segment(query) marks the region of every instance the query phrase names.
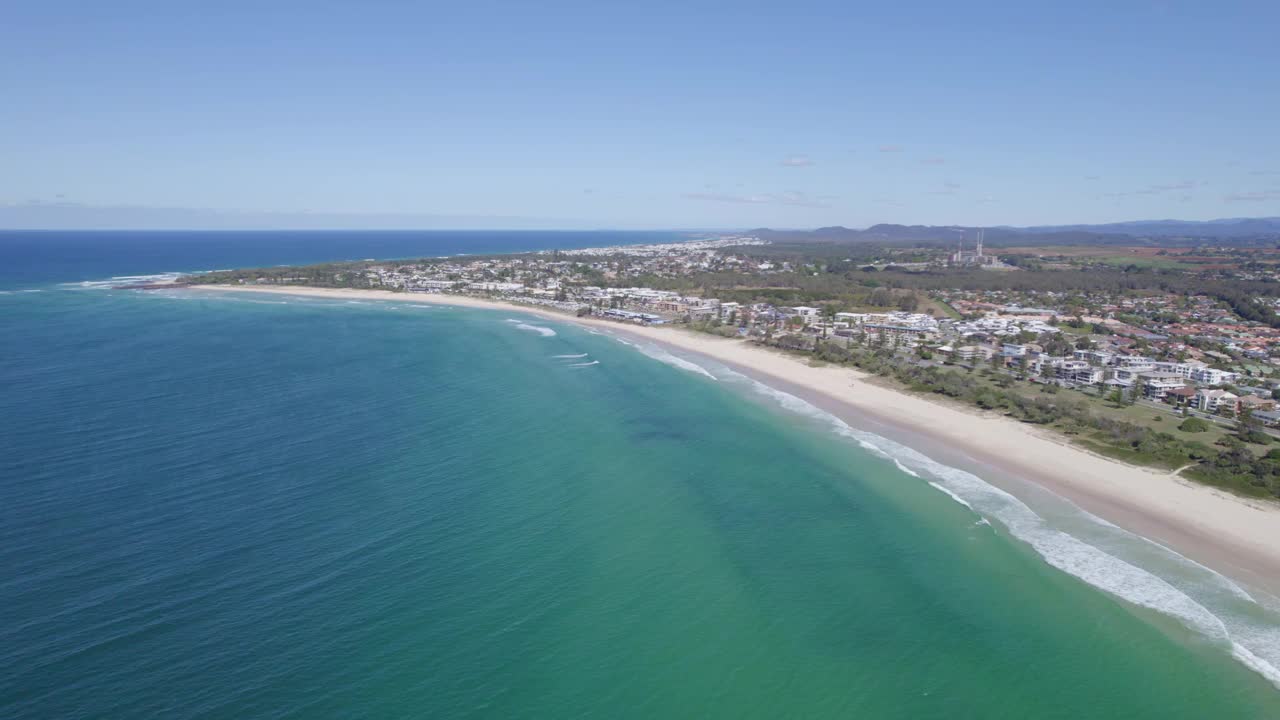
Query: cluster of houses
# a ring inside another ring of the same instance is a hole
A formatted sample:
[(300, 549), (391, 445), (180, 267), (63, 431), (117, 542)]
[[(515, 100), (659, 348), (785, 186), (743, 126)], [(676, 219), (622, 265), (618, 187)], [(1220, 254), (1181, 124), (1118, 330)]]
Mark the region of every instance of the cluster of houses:
[(934, 351), (945, 357), (964, 363), (989, 362), (1006, 368), (1017, 369), (1031, 376), (1066, 387), (1095, 386), (1104, 391), (1119, 391), (1124, 395), (1196, 410), (1206, 413), (1238, 416), (1246, 411), (1268, 424), (1280, 424), (1280, 413), (1274, 413), (1276, 407), (1271, 387), (1238, 386), (1235, 393), (1222, 387), (1240, 382), (1241, 374), (1212, 367), (1201, 361), (1164, 361), (1142, 356), (1120, 354), (1098, 350), (1076, 350), (1069, 356), (1051, 356), (1035, 343), (1004, 343), (998, 347), (990, 344), (943, 346)]
[[(739, 303), (640, 286), (620, 287), (622, 278), (646, 276), (677, 276), (706, 270), (763, 273), (791, 270), (788, 265), (726, 252), (727, 247), (761, 242), (753, 238), (725, 237), (694, 242), (550, 252), (526, 256), (444, 259), (407, 265), (376, 264), (363, 270), (366, 284), (415, 292), (457, 292), (493, 296), (590, 312), (623, 321), (650, 324), (678, 321), (716, 322), (743, 335), (783, 337), (793, 334), (811, 345), (816, 336), (901, 349), (927, 347), (935, 356), (961, 363), (991, 363), (1061, 386), (1093, 388), (1212, 413), (1251, 413), (1267, 421), (1275, 409), (1268, 389), (1231, 391), (1221, 386), (1237, 384), (1241, 375), (1211, 366), (1237, 365), (1240, 357), (1275, 361), (1270, 343), (1280, 344), (1280, 331), (1236, 319), (1208, 298), (1167, 296), (1132, 298), (1046, 292), (946, 291), (935, 297), (964, 316), (954, 319), (913, 312), (837, 312), (804, 305), (786, 307), (765, 303)], [(1072, 312), (1082, 322), (1106, 327), (1093, 349), (1073, 350), (1060, 340), (1060, 306), (1077, 307), (1084, 302), (1091, 312)], [(1148, 356), (1187, 358), (1180, 361), (1158, 360)], [(1231, 352), (1231, 356), (1209, 349), (1215, 345)]]

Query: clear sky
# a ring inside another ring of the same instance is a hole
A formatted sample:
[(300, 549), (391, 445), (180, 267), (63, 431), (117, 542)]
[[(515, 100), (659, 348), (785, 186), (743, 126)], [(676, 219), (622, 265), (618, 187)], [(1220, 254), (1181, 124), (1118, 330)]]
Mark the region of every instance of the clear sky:
[(11, 214), (34, 207), (49, 224), (75, 224), (84, 206), (123, 206), (114, 221), (147, 225), (150, 207), (268, 213), (285, 224), (302, 212), (335, 224), (611, 227), (804, 227), (877, 223), (1051, 224), (1175, 217), (1183, 220), (1280, 214), (1280, 2), (766, 2), (298, 2), (78, 2), (9, 0), (0, 5), (0, 207)]

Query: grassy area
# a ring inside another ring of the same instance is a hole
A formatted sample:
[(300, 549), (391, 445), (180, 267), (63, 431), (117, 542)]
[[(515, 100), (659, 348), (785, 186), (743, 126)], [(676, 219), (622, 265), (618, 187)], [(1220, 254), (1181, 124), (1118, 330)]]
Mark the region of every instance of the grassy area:
[(1073, 442), (1097, 454), (1133, 465), (1152, 467), (1174, 471), (1180, 466), (1176, 463), (1172, 463), (1128, 448), (1121, 447), (1099, 440), (1097, 436), (1089, 438), (1077, 436), (1072, 437)]
[(1164, 406), (1115, 404), (1091, 393), (1021, 380), (982, 364), (972, 369), (962, 366), (941, 367), (916, 362), (886, 349), (852, 351), (838, 343), (820, 343), (811, 351), (794, 351), (835, 364), (855, 367), (879, 377), (875, 381), (913, 392), (952, 400), (969, 407), (996, 412), (1012, 419), (1062, 433), (1067, 441), (1107, 457), (1135, 465), (1154, 467), (1167, 471), (1181, 470), (1184, 477), (1190, 477), (1248, 495), (1280, 498), (1280, 452), (1270, 454), (1276, 443), (1267, 435), (1254, 432), (1265, 442), (1245, 443), (1234, 437), (1234, 427), (1207, 424), (1203, 432), (1191, 433), (1178, 429), (1185, 419)]
[(1197, 468), (1190, 468), (1182, 473), (1183, 476), (1201, 483), (1250, 497), (1269, 499), (1273, 497), (1267, 490), (1235, 477), (1225, 478), (1214, 474), (1201, 471)]
[(1090, 259), (1099, 262), (1119, 267), (1125, 267), (1132, 265), (1142, 268), (1163, 269), (1186, 269), (1190, 266), (1185, 263), (1178, 262), (1173, 256), (1147, 256), (1117, 255)]
[(920, 311), (925, 313), (927, 308), (935, 308), (934, 316), (940, 318), (960, 319), (963, 316), (949, 304), (947, 302), (934, 298), (928, 298), (927, 301), (922, 302)]
[[(1108, 412), (1127, 421), (1158, 431), (1166, 432), (1185, 441), (1201, 443), (1212, 447), (1223, 438), (1235, 436), (1234, 427), (1207, 421), (1210, 429), (1200, 433), (1185, 432), (1177, 429), (1185, 418), (1146, 406), (1137, 405), (1117, 407), (1108, 402), (1096, 400), (1097, 412)], [(1273, 446), (1249, 443), (1245, 445), (1254, 455), (1261, 456), (1266, 454)], [(1157, 422), (1156, 417), (1163, 418)]]
[[(1232, 426), (1209, 422), (1207, 431), (1195, 433), (1178, 430), (1184, 418), (1164, 409), (1143, 405), (1117, 405), (1099, 396), (1072, 390), (1058, 389), (1056, 396), (1087, 401), (1091, 411), (1097, 415), (1131, 423), (1158, 432), (1166, 433), (1186, 442), (1200, 443), (1213, 449), (1220, 440), (1236, 435)], [(1006, 387), (998, 381), (1002, 376), (977, 369), (971, 374), (972, 378), (986, 387), (1020, 395), (1029, 399), (1054, 395), (1048, 392), (1045, 385), (1018, 380), (1014, 381)], [(1134, 464), (1174, 468), (1167, 463), (1144, 457), (1139, 453), (1079, 436), (1072, 436), (1073, 440), (1100, 454)], [(1274, 445), (1246, 444), (1246, 449), (1259, 458), (1267, 453)], [(1058, 425), (1053, 425), (1059, 430), (1066, 429)]]

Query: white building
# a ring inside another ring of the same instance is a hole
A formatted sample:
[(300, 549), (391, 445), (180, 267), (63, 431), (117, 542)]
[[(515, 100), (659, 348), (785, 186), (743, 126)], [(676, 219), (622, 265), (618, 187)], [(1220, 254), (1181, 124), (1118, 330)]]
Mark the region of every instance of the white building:
[(526, 287), (519, 283), (497, 282), (472, 282), (467, 285), (468, 290), (489, 292), (512, 293), (521, 291)]
[(820, 317), (820, 308), (804, 306), (796, 306), (789, 309), (791, 314), (802, 319), (805, 325), (809, 325)]
[(1157, 361), (1152, 363), (1153, 367), (1155, 371), (1175, 374), (1184, 379), (1191, 380), (1196, 371), (1206, 369), (1207, 366), (1203, 363), (1198, 361), (1178, 362), (1165, 362)]
[(1154, 369), (1154, 359), (1141, 356), (1120, 355), (1115, 358), (1115, 366), (1123, 368), (1135, 368), (1140, 367), (1146, 369)]
[(1073, 355), (1074, 359), (1086, 361), (1093, 365), (1100, 366), (1108, 365), (1114, 357), (1114, 353), (1096, 350), (1074, 350)]
[(1221, 408), (1233, 408), (1238, 397), (1234, 394), (1224, 390), (1208, 389), (1202, 389), (1197, 392), (1196, 403), (1198, 408), (1203, 411), (1210, 413), (1216, 412)]
[(1176, 373), (1160, 372), (1143, 372), (1141, 376), (1144, 397), (1151, 400), (1163, 400), (1170, 390), (1186, 387), (1186, 380)]
[(1191, 372), (1190, 379), (1198, 383), (1212, 386), (1235, 382), (1239, 379), (1240, 374), (1207, 367), (1200, 367), (1195, 369)]
[(1101, 381), (1103, 377), (1103, 371), (1084, 361), (1074, 360), (1067, 360), (1057, 365), (1054, 369), (1055, 378), (1074, 383), (1092, 385)]

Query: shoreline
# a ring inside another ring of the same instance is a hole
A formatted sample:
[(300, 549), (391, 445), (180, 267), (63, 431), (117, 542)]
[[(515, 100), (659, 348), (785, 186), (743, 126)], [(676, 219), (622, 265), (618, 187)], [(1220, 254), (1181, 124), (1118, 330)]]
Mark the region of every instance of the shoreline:
[(389, 300), (496, 310), (518, 310), (553, 320), (599, 328), (712, 360), (818, 407), (855, 427), (877, 424), (875, 431), (955, 467), (972, 472), (1020, 498), (1032, 488), (1050, 492), (1111, 523), (1171, 549), (1230, 578), (1280, 597), (1280, 504), (1241, 497), (1161, 471), (1125, 464), (1074, 446), (1044, 430), (1006, 418), (936, 401), (871, 382), (874, 377), (853, 369), (835, 366), (812, 366), (800, 358), (738, 340), (667, 327), (630, 325), (591, 317), (580, 318), (539, 306), (454, 295), (394, 293), (388, 291), (300, 287), (210, 286), (174, 287), (185, 290), (279, 294), (350, 299)]

